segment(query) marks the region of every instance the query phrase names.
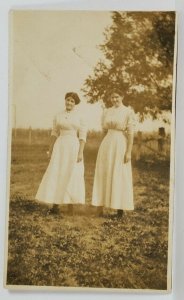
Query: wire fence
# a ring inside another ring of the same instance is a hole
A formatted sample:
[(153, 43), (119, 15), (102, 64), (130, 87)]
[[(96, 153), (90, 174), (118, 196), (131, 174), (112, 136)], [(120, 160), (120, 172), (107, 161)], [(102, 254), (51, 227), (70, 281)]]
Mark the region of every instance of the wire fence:
[[(143, 160), (157, 159), (162, 160), (170, 160), (170, 146), (171, 142), (170, 138), (170, 134), (166, 134), (162, 126), (157, 132), (147, 133), (139, 131), (135, 133), (133, 149), (132, 154), (132, 159), (136, 161)], [(31, 127), (24, 129), (12, 129), (12, 145), (26, 145), (30, 146), (39, 145), (43, 145), (47, 146), (50, 142), (51, 129), (32, 129)], [(102, 139), (102, 135), (101, 132), (93, 131), (88, 132), (88, 137), (86, 147), (98, 148), (100, 143)]]

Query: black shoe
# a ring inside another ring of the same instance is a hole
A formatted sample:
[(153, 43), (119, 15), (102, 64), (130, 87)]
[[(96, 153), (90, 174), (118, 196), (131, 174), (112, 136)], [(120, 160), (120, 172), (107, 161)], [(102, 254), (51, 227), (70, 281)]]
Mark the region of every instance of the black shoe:
[(55, 203), (51, 209), (49, 209), (48, 214), (59, 214), (60, 213), (59, 206), (56, 204)]
[(96, 216), (99, 217), (103, 217), (104, 216), (103, 212), (103, 208), (102, 207), (98, 207), (97, 209)]
[(117, 218), (120, 219), (123, 217), (123, 210), (119, 209), (117, 211)]

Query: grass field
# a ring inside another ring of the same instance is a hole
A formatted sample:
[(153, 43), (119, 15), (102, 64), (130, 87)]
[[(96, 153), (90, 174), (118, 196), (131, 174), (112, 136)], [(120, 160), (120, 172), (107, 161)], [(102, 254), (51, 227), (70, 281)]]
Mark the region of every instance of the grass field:
[(7, 284), (18, 285), (85, 287), (127, 288), (134, 289), (167, 289), (167, 261), (168, 239), (169, 191), (169, 162), (162, 160), (151, 160), (147, 161), (143, 159), (137, 162), (133, 162), (133, 169), (135, 208), (134, 212), (125, 212), (122, 221), (108, 217), (115, 212), (106, 209), (106, 216), (97, 218), (95, 209), (90, 205), (95, 162), (100, 139), (90, 138), (85, 149), (86, 206), (76, 206), (74, 210), (74, 216), (69, 216), (65, 211), (65, 206), (61, 207), (62, 215), (48, 215), (46, 205), (35, 202), (34, 197), (41, 179), (48, 163), (46, 155), (47, 143), (29, 145), (21, 143), (13, 143), (12, 152), (10, 205), (9, 222), (9, 235)]

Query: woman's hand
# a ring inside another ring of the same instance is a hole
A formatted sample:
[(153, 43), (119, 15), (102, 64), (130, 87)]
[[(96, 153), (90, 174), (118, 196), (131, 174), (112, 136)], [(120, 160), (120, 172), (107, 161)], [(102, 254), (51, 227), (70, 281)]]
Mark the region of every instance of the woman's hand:
[(48, 159), (50, 159), (52, 155), (54, 145), (56, 141), (57, 137), (53, 135), (51, 137), (50, 145), (48, 151), (46, 152)]
[(46, 153), (49, 160), (51, 157), (51, 153), (52, 155), (51, 151), (47, 151)]
[(81, 162), (83, 159), (83, 153), (80, 151), (79, 151), (77, 159), (77, 162)]
[(53, 146), (52, 148), (51, 146), (47, 152), (47, 156), (49, 160), (50, 159), (52, 155), (53, 150)]
[(128, 163), (131, 159), (131, 152), (127, 151), (126, 150), (124, 157), (124, 163)]

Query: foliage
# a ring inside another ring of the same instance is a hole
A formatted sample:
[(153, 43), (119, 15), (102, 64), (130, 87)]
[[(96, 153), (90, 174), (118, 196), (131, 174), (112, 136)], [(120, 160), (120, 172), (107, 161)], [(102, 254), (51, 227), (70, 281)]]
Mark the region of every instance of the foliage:
[(161, 290), (167, 288), (167, 259), (168, 239), (169, 185), (169, 167), (168, 162), (154, 161), (150, 162), (140, 161), (133, 165), (135, 212), (126, 212), (122, 221), (112, 218), (115, 212), (111, 210), (105, 210), (105, 218), (95, 217), (96, 210), (90, 205), (96, 157), (100, 141), (96, 138), (90, 138), (86, 145), (84, 154), (85, 164), (86, 202), (85, 206), (76, 205), (74, 209), (75, 216), (67, 216), (65, 205), (61, 207), (62, 215), (47, 215), (48, 209), (47, 205), (35, 202), (34, 199), (39, 183), (48, 164), (46, 153), (47, 145), (33, 144), (35, 145), (14, 144), (12, 150), (11, 185), (11, 197), (9, 215), (8, 271), (7, 280), (8, 284), (18, 285), (82, 287), (148, 289), (157, 289)]
[(104, 54), (106, 60), (98, 62), (94, 69), (94, 74), (90, 76), (86, 79), (83, 91), (92, 103), (101, 99), (105, 102), (106, 106), (111, 106), (109, 96), (112, 89), (117, 88), (125, 93), (125, 98), (124, 100), (127, 105), (131, 105), (136, 111), (141, 113), (142, 115), (151, 111), (152, 116), (156, 116), (160, 110), (171, 110), (172, 98), (172, 79), (173, 67), (174, 45), (175, 21), (175, 12), (112, 12), (112, 24), (105, 32), (105, 43), (100, 47)]

